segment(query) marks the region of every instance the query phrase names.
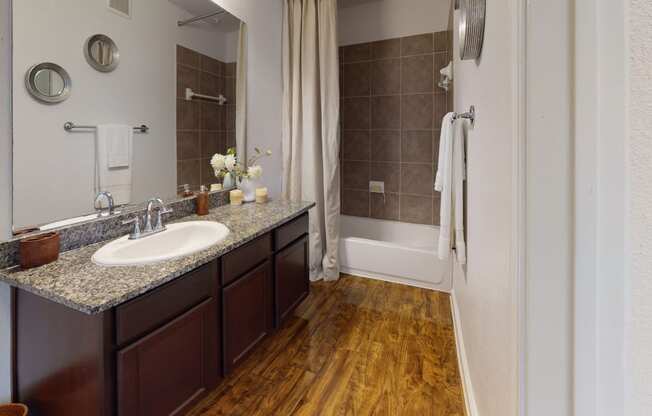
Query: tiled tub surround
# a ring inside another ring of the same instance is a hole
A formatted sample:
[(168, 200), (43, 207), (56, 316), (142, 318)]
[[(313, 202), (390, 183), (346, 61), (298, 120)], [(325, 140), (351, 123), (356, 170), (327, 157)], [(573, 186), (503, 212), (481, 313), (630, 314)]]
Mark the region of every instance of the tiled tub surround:
[[(451, 58), (451, 33), (446, 31), (340, 47), (342, 154), (342, 213), (348, 215), (437, 225), (439, 221), (439, 194), (432, 190), (438, 152), (441, 118), (453, 107), (450, 103), (452, 94), (438, 88), (439, 70), (447, 65)], [(385, 195), (369, 193), (369, 180), (385, 181)]]
[[(51, 230), (59, 232), (61, 239), (61, 253), (92, 244), (116, 238), (129, 233), (132, 225), (123, 225), (122, 222), (137, 215), (143, 218), (146, 211), (146, 203), (142, 203), (120, 208), (122, 213), (109, 217), (99, 218), (88, 221)], [(0, 243), (0, 269), (7, 268), (18, 264), (19, 260), (18, 256), (19, 242), (21, 238), (38, 235), (39, 231)], [(165, 218), (168, 222), (194, 214), (196, 210), (196, 196), (185, 198), (177, 198), (165, 201), (167, 206), (174, 211)], [(209, 208), (215, 208), (227, 204), (229, 200), (228, 190), (209, 193)]]
[(279, 201), (273, 201), (266, 204), (247, 204), (240, 206), (225, 205), (212, 210), (208, 216), (198, 217), (193, 215), (183, 218), (182, 221), (200, 220), (221, 222), (229, 228), (231, 233), (224, 241), (196, 254), (147, 266), (127, 267), (106, 267), (95, 265), (91, 260), (92, 255), (102, 244), (89, 245), (80, 249), (63, 253), (58, 261), (38, 268), (23, 271), (18, 268), (6, 269), (0, 272), (0, 280), (12, 285), (85, 313), (93, 314), (102, 312), (162, 285), (206, 263), (303, 214), (315, 204), (305, 202), (295, 203)]
[[(201, 184), (206, 185), (217, 182), (209, 163), (211, 156), (216, 153), (225, 153), (227, 148), (235, 146), (235, 73), (236, 63), (225, 63), (181, 46), (177, 47), (177, 185), (189, 184), (193, 189), (197, 189)], [(185, 101), (185, 88), (191, 88), (194, 92), (214, 96), (224, 95), (228, 100), (226, 105), (221, 106), (214, 102), (199, 100)]]

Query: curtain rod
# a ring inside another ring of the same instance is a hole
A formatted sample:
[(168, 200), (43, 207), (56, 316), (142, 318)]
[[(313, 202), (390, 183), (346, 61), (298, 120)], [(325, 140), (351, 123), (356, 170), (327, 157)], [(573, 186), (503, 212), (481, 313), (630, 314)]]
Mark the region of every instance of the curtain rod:
[(178, 21), (177, 24), (180, 27), (198, 21), (206, 19), (213, 16), (224, 14), (227, 12), (223, 10), (220, 10), (220, 11), (208, 13), (208, 14), (197, 16), (186, 20)]

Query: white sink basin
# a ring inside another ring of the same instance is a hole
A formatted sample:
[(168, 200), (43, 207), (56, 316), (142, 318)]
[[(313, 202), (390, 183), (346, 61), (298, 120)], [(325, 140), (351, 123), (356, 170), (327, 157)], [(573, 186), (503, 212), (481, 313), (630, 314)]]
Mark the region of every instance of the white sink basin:
[(150, 236), (135, 240), (131, 240), (126, 236), (113, 241), (100, 248), (92, 257), (92, 261), (96, 264), (104, 266), (128, 266), (145, 265), (181, 257), (201, 251), (223, 240), (229, 235), (230, 231), (224, 224), (206, 221), (193, 221), (167, 225), (167, 230)]

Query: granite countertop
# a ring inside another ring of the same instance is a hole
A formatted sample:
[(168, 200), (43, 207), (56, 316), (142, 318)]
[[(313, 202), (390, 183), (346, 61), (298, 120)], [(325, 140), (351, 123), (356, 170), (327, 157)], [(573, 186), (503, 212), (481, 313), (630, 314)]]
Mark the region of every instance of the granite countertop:
[(299, 202), (272, 201), (266, 204), (246, 204), (239, 206), (225, 205), (211, 210), (208, 216), (199, 217), (194, 214), (173, 222), (181, 222), (197, 220), (222, 222), (232, 231), (225, 240), (203, 251), (187, 256), (146, 266), (106, 267), (95, 264), (90, 260), (95, 251), (109, 242), (96, 243), (79, 249), (61, 253), (58, 261), (38, 268), (22, 270), (18, 266), (0, 271), (0, 280), (11, 285), (88, 314), (97, 314), (127, 301), (175, 279), (196, 268), (213, 260), (255, 238), (302, 214), (312, 207), (315, 203)]

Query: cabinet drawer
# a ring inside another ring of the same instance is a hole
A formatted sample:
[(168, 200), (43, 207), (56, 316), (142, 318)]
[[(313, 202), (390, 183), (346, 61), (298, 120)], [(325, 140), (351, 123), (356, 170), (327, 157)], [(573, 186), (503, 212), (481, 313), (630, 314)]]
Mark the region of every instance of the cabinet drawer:
[(274, 232), (275, 250), (277, 251), (285, 247), (303, 235), (308, 233), (309, 219), (309, 214), (307, 212), (301, 216), (278, 228)]
[(238, 278), (268, 258), (272, 252), (272, 242), (271, 235), (268, 233), (224, 255), (222, 259), (222, 285), (225, 286)]
[(116, 344), (121, 346), (142, 336), (174, 318), (206, 299), (214, 296), (218, 280), (216, 260), (189, 273), (185, 276), (169, 283), (153, 291), (117, 307), (115, 319), (116, 325)]

